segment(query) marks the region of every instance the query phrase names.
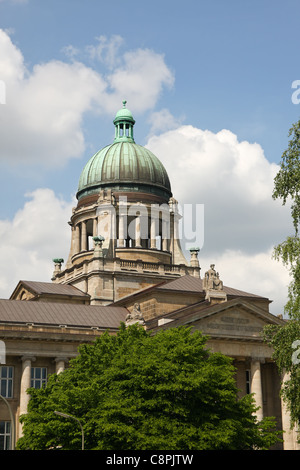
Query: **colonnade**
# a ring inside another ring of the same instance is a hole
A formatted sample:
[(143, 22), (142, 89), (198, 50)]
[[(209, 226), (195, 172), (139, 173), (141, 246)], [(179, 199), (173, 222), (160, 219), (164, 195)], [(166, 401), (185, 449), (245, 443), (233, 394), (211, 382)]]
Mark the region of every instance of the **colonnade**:
[[(26, 414), (28, 405), (31, 396), (27, 393), (27, 389), (31, 387), (31, 369), (32, 365), (36, 360), (36, 356), (22, 356), (21, 360), (22, 362), (22, 369), (20, 387), (20, 396), (19, 415)], [(58, 374), (64, 371), (68, 360), (67, 358), (58, 357), (53, 360), (56, 364), (55, 372)], [(19, 437), (23, 436), (22, 435), (22, 425), (20, 422), (19, 427)]]
[[(88, 219), (77, 223), (73, 228), (73, 254), (81, 253), (79, 252), (83, 251), (88, 251), (89, 249), (88, 236), (97, 236), (98, 222), (97, 218), (92, 219)], [(92, 225), (92, 230), (90, 229)]]
[[(262, 380), (262, 376), (261, 365), (265, 360), (262, 358), (257, 358), (253, 357), (251, 361), (251, 391), (254, 395), (255, 403), (258, 408), (256, 414), (258, 421), (262, 420), (264, 416), (263, 411), (263, 403)], [(297, 434), (296, 429), (291, 429), (290, 423), (291, 423), (289, 410), (281, 397), (281, 407), (282, 429), (284, 432), (284, 445), (284, 450), (300, 450), (300, 446), (297, 442)], [(284, 372), (282, 379), (282, 384), (288, 379), (288, 375)]]
[(174, 237), (174, 229), (172, 217), (168, 221), (165, 217), (156, 218), (152, 218), (141, 215), (132, 216), (125, 214), (120, 211), (116, 218), (115, 223), (108, 211), (104, 211), (104, 215), (99, 215), (95, 217), (82, 220), (75, 223), (72, 228), (72, 256), (92, 249), (89, 245), (89, 237), (95, 237), (99, 234), (103, 236), (105, 240), (115, 240), (114, 246), (120, 248), (124, 247), (129, 248), (135, 248), (158, 249), (164, 251), (172, 251), (172, 241)]
[(121, 122), (121, 123), (116, 124), (115, 129), (115, 139), (119, 138), (126, 137), (133, 140), (133, 126), (125, 122)]
[[(171, 247), (171, 225), (169, 221), (162, 219), (156, 219), (138, 215), (133, 218), (126, 215), (125, 217), (121, 212), (118, 217), (117, 247), (125, 247), (143, 248), (152, 249), (159, 249), (163, 251), (170, 251)], [(158, 239), (159, 241), (159, 247), (158, 244)]]

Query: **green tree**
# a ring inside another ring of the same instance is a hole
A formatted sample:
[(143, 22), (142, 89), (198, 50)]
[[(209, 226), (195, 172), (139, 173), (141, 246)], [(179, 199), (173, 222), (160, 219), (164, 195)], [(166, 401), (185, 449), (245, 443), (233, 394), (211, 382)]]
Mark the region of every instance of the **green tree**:
[(297, 320), (291, 320), (283, 327), (272, 325), (268, 325), (264, 330), (264, 335), (266, 340), (274, 348), (273, 358), (275, 361), (281, 374), (288, 373), (289, 379), (282, 385), (281, 394), (290, 412), (291, 418), (291, 425), (300, 424), (300, 340), (300, 322)]
[(282, 204), (291, 203), (291, 215), (295, 233), (287, 237), (285, 241), (275, 247), (274, 252), (274, 256), (277, 260), (281, 260), (290, 271), (291, 281), (288, 292), (288, 301), (285, 307), (285, 313), (292, 319), (296, 319), (300, 320), (300, 240), (299, 236), (300, 214), (300, 120), (293, 125), (289, 131), (289, 135), (290, 139), (287, 150), (284, 151), (281, 160), (280, 169), (274, 180), (273, 199), (282, 199)]
[(51, 376), (46, 387), (40, 390), (30, 389), (31, 396), (28, 413), (22, 417), (24, 435), (18, 442), (18, 449), (47, 449), (61, 446), (65, 449), (79, 449), (81, 444), (80, 426), (75, 421), (62, 418), (54, 414), (55, 410), (77, 417), (83, 424), (85, 436), (85, 448), (90, 449), (118, 450), (243, 449), (261, 448), (266, 449), (278, 441), (278, 432), (274, 431), (274, 419), (268, 419), (258, 422), (254, 414), (255, 407), (252, 395), (238, 399), (234, 376), (235, 372), (231, 359), (219, 353), (210, 353), (206, 348), (206, 338), (199, 332), (184, 328), (174, 328), (151, 335), (135, 324), (127, 329), (123, 324), (117, 335), (102, 334), (94, 343), (81, 345), (78, 356), (71, 361), (70, 367), (60, 374)]
[(273, 357), (277, 364), (281, 373), (286, 372), (289, 374), (289, 379), (284, 385), (282, 389), (282, 396), (286, 403), (291, 413), (291, 425), (300, 424), (300, 371), (298, 361), (293, 360), (299, 347), (296, 342), (300, 340), (300, 240), (299, 236), (300, 214), (300, 120), (293, 125), (289, 131), (290, 140), (287, 148), (284, 152), (281, 159), (280, 169), (274, 180), (273, 199), (282, 199), (282, 204), (290, 203), (291, 207), (291, 214), (294, 230), (294, 234), (287, 237), (285, 241), (275, 247), (274, 252), (275, 259), (282, 262), (289, 269), (291, 280), (288, 290), (288, 300), (284, 310), (289, 319), (285, 326), (267, 326), (264, 330), (264, 336), (266, 341), (273, 347), (274, 351)]

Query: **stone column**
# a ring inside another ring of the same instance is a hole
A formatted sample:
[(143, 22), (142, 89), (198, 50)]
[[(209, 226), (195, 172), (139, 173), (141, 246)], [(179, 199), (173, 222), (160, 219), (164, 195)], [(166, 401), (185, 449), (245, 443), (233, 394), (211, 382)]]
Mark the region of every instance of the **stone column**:
[(141, 219), (138, 215), (135, 221), (136, 226), (135, 227), (135, 245), (137, 248), (141, 248)]
[(168, 251), (169, 239), (169, 228), (168, 223), (166, 220), (162, 219), (162, 242), (161, 249), (164, 251)]
[(80, 251), (81, 246), (80, 241), (80, 224), (77, 224), (75, 227), (74, 244), (74, 253), (72, 254), (78, 254)]
[(119, 214), (119, 247), (124, 247), (124, 216), (123, 214)]
[(261, 369), (261, 359), (257, 358), (252, 358), (251, 365), (251, 393), (254, 393), (254, 397), (256, 405), (256, 406), (260, 408), (256, 411), (256, 415), (259, 422), (263, 419), (263, 397), (262, 392)]
[(58, 374), (64, 371), (65, 370), (65, 366), (68, 361), (68, 359), (66, 358), (59, 358), (59, 357), (55, 359), (56, 367), (56, 374)]
[(83, 221), (81, 224), (81, 251), (87, 251), (87, 229), (86, 224), (87, 226), (87, 221)]
[[(35, 357), (29, 356), (24, 356), (21, 358), (22, 362), (22, 372), (20, 388), (20, 402), (19, 415), (26, 414), (27, 412), (27, 408), (29, 401), (30, 397), (27, 393), (27, 389), (30, 388), (31, 376), (31, 365), (32, 361), (35, 361)], [(22, 426), (20, 422), (19, 431), (19, 437), (23, 436), (22, 435)]]
[(97, 217), (93, 219), (93, 237), (96, 237), (98, 234), (98, 217)]
[(172, 211), (170, 214), (170, 249), (169, 247), (172, 257), (172, 263), (173, 265), (175, 261), (174, 254), (175, 249), (174, 240), (174, 224), (175, 226), (174, 214)]
[(72, 256), (74, 255), (75, 245), (75, 227), (69, 221), (69, 223), (71, 226), (71, 244), (69, 256), (67, 261), (66, 266), (67, 268), (71, 266), (72, 263), (71, 262)]
[(150, 245), (151, 249), (156, 249), (156, 220), (153, 218), (151, 218), (150, 233)]

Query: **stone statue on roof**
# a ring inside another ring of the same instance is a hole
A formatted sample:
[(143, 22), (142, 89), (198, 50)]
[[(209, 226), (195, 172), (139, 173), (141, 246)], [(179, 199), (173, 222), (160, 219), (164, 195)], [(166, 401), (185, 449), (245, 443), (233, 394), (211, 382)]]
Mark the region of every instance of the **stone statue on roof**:
[(220, 291), (223, 290), (223, 282), (220, 280), (218, 271), (216, 272), (214, 264), (210, 264), (210, 268), (205, 274), (205, 276), (203, 280), (203, 288), (206, 290), (216, 290)]
[(140, 309), (140, 305), (139, 303), (135, 303), (133, 309), (131, 313), (130, 311), (126, 317), (126, 325), (137, 323), (144, 325), (145, 322)]

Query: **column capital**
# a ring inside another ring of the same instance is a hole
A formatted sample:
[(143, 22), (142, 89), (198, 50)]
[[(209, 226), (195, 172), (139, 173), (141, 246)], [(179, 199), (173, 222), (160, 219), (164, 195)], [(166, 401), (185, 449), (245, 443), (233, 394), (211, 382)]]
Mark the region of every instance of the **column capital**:
[(26, 355), (21, 356), (21, 358), (20, 358), (22, 362), (24, 362), (30, 360), (32, 362), (36, 361), (36, 357), (32, 355), (28, 354)]
[(56, 373), (58, 374), (64, 371), (65, 369), (66, 364), (69, 362), (69, 359), (65, 357), (56, 357), (54, 360), (54, 361), (56, 364)]
[(251, 356), (251, 362), (261, 362), (259, 363), (264, 364), (265, 362), (265, 357), (255, 356)]
[(54, 358), (54, 362), (56, 363), (61, 361), (68, 362), (69, 362), (69, 358), (64, 356), (65, 357), (61, 357), (57, 356), (58, 357)]

